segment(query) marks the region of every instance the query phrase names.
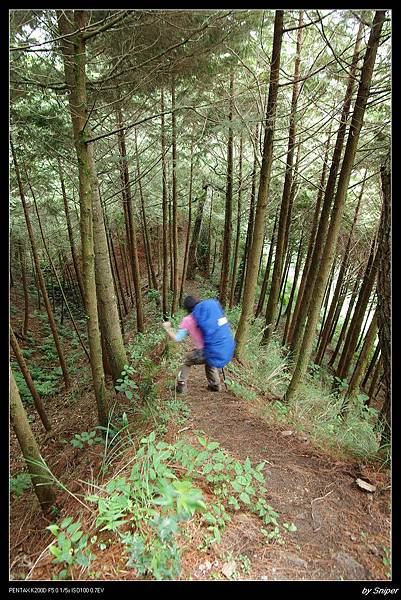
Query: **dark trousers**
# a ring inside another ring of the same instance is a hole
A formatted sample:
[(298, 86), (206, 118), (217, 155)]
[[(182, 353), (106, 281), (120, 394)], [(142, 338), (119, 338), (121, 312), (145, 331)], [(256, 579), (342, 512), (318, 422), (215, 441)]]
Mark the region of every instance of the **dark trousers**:
[(203, 364), (205, 365), (205, 372), (209, 385), (216, 387), (220, 387), (220, 379), (218, 369), (207, 364), (204, 355), (203, 349), (196, 349), (186, 354), (184, 360), (177, 377), (178, 382), (186, 385), (189, 375), (191, 366)]

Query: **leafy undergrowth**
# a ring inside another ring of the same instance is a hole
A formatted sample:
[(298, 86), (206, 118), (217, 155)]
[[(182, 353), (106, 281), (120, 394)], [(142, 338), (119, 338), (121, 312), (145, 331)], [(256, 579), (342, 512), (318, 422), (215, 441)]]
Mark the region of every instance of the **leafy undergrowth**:
[[(120, 396), (111, 410), (107, 429), (96, 427), (91, 431), (83, 431), (62, 442), (84, 452), (90, 447), (102, 454), (102, 461), (97, 474), (84, 483), (86, 494), (72, 493), (61, 479), (53, 478), (53, 482), (80, 502), (76, 511), (61, 515), (47, 528), (52, 535), (47, 551), (52, 557), (50, 569), (52, 579), (106, 579), (104, 564), (108, 555), (119, 556), (115, 568), (116, 578), (143, 579), (180, 579), (182, 555), (193, 551), (194, 539), (192, 533), (196, 529), (196, 552), (205, 553), (213, 546), (221, 544), (223, 532), (236, 513), (248, 512), (260, 518), (260, 531), (268, 544), (284, 544), (285, 535), (297, 528), (291, 523), (281, 523), (279, 513), (267, 502), (263, 461), (254, 466), (249, 459), (242, 461), (235, 459), (216, 442), (198, 431), (188, 435), (179, 435), (189, 416), (188, 406), (182, 398), (175, 395), (174, 377), (180, 356), (179, 350), (164, 343), (164, 332), (155, 326), (153, 331), (135, 337), (135, 343), (127, 345), (131, 363), (126, 366), (117, 387)], [(22, 494), (30, 483), (18, 476), (14, 482), (14, 493)], [(49, 571), (41, 573), (39, 560), (37, 570), (31, 577), (49, 578)], [(118, 401), (125, 397), (124, 411), (118, 410)], [(234, 571), (229, 577), (235, 578), (239, 575)]]
[[(61, 567), (53, 578), (90, 578), (98, 576), (102, 561), (102, 553), (119, 545), (121, 570), (131, 570), (134, 578), (176, 579), (180, 577), (180, 560), (182, 554), (191, 543), (189, 525), (199, 527), (203, 532), (197, 549), (205, 551), (213, 544), (221, 544), (221, 536), (235, 511), (248, 510), (259, 516), (262, 522), (261, 530), (268, 540), (284, 543), (282, 535), (285, 529), (279, 522), (279, 516), (263, 497), (267, 491), (264, 485), (263, 462), (254, 467), (248, 459), (243, 462), (234, 459), (216, 443), (198, 435), (196, 447), (182, 438), (173, 444), (158, 440), (153, 430), (149, 435), (140, 440), (140, 445), (130, 460), (132, 467), (123, 475), (120, 471), (103, 485), (96, 485), (96, 492), (86, 496), (85, 501), (95, 504), (95, 524), (89, 533), (84, 534), (81, 521), (67, 517), (58, 525), (51, 525), (47, 528), (55, 535), (55, 540), (48, 550), (55, 556), (53, 562)], [(296, 526), (285, 524), (290, 531)]]

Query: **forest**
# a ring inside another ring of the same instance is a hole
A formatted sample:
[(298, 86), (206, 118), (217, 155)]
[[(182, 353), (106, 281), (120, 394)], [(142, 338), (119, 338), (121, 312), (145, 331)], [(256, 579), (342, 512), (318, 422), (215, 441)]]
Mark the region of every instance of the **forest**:
[[(391, 548), (391, 10), (352, 9), (9, 9), (9, 579), (21, 581), (241, 581), (391, 581)], [(208, 298), (223, 312), (219, 322), (235, 339), (235, 353), (223, 368), (207, 359), (208, 335), (197, 316)], [(204, 336), (203, 347), (183, 324), (190, 320)], [(174, 331), (191, 334), (180, 342)]]

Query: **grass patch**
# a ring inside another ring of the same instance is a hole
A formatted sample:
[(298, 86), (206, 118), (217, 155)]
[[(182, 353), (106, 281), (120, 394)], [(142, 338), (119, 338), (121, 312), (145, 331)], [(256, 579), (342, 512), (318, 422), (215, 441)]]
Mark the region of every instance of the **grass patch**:
[[(244, 350), (244, 367), (231, 362), (226, 369), (231, 374), (230, 389), (238, 396), (252, 402), (257, 396), (269, 398), (260, 409), (260, 402), (254, 407), (268, 423), (284, 424), (308, 435), (315, 445), (325, 450), (345, 457), (350, 456), (372, 460), (378, 458), (379, 444), (379, 433), (376, 428), (377, 411), (365, 405), (366, 397), (359, 395), (351, 404), (345, 417), (339, 416), (344, 399), (342, 392), (333, 392), (333, 377), (323, 368), (313, 365), (300, 388), (299, 392), (289, 405), (281, 400), (291, 378), (291, 370), (286, 350), (274, 334), (268, 347), (260, 345), (265, 320), (258, 318), (251, 323), (248, 340)], [(235, 332), (242, 309), (238, 306), (225, 312)]]

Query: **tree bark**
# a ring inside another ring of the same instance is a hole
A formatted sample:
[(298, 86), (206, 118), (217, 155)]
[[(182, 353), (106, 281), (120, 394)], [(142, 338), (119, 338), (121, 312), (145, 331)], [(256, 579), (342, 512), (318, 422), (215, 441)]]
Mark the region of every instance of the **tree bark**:
[(373, 400), (375, 393), (380, 374), (381, 374), (382, 370), (382, 363), (381, 354), (376, 365), (368, 391), (369, 400), (367, 401), (367, 405), (370, 406), (372, 400)]
[(38, 413), (44, 427), (49, 432), (52, 428), (49, 419), (42, 401), (35, 387), (24, 358), (15, 335), (10, 324), (10, 342), (22, 374), (25, 380), (33, 399), (35, 407)]
[[(130, 261), (134, 286), (135, 294), (136, 320), (137, 332), (144, 332), (144, 319), (140, 273), (137, 246), (137, 240), (136, 229), (131, 190), (131, 185), (127, 159), (125, 136), (124, 130), (122, 129), (118, 132), (119, 142), (119, 146), (122, 169), (125, 190), (126, 208), (128, 220), (130, 247)], [(121, 128), (123, 121), (121, 107), (119, 103), (117, 104), (118, 118)], [(127, 364), (126, 354), (124, 364)], [(112, 368), (114, 362), (111, 360)]]
[(235, 294), (235, 300), (236, 304), (240, 304), (247, 265), (248, 254), (252, 242), (254, 223), (255, 206), (256, 186), (257, 155), (256, 151), (256, 147), (258, 139), (258, 126), (257, 124), (255, 136), (254, 157), (252, 176), (251, 195), (246, 238), (244, 250), (239, 270), (239, 275), (237, 283), (237, 288)]
[(287, 249), (287, 255), (280, 286), (279, 295), (279, 302), (280, 306), (274, 328), (276, 330), (280, 321), (282, 313), (283, 305), (288, 277), (290, 267), (293, 254), (292, 246)]
[(242, 133), (240, 137), (239, 160), (239, 174), (238, 183), (237, 206), (237, 218), (236, 235), (234, 251), (234, 257), (232, 269), (231, 284), (229, 304), (229, 308), (232, 308), (234, 303), (235, 283), (236, 282), (238, 266), (239, 255), (239, 251), (241, 227), (241, 218), (242, 204), (241, 200), (242, 188), (242, 165), (243, 143), (243, 138)]
[(163, 267), (162, 288), (162, 305), (163, 319), (168, 320), (168, 226), (168, 199), (167, 182), (166, 159), (165, 123), (164, 114), (164, 91), (162, 86), (161, 95), (161, 139), (162, 161), (162, 200), (163, 222), (162, 240), (163, 254), (163, 259), (162, 263)]
[(377, 364), (378, 358), (379, 360), (380, 348), (380, 344), (378, 343), (377, 342), (374, 353), (371, 360), (362, 382), (362, 388), (366, 390), (369, 379), (373, 372)]
[(391, 311), (391, 230), (391, 171), (389, 157), (381, 170), (381, 177), (383, 196), (383, 206), (379, 234), (378, 255), (379, 253), (378, 294), (378, 313), (379, 339), (382, 356), (383, 371), (384, 399), (383, 405), (379, 417), (379, 421), (383, 426), (382, 439), (381, 437), (382, 444), (390, 443), (391, 439), (391, 320), (392, 316)]
[(360, 284), (358, 276), (356, 277), (353, 289), (352, 291), (348, 308), (340, 333), (335, 349), (328, 363), (328, 366), (333, 367), (333, 366), (338, 354), (345, 336), (346, 331), (352, 314), (353, 308), (357, 298), (359, 285)]
[(350, 402), (358, 393), (366, 366), (369, 359), (369, 355), (374, 344), (377, 332), (377, 314), (376, 312), (372, 319), (358, 360), (347, 390), (347, 398)]
[(315, 243), (316, 236), (319, 220), (325, 182), (328, 165), (328, 158), (330, 146), (331, 127), (329, 132), (325, 147), (325, 154), (323, 162), (323, 167), (319, 187), (313, 219), (305, 261), (303, 268), (301, 280), (298, 292), (293, 314), (291, 318), (287, 339), (287, 343), (289, 347), (292, 347), (292, 341), (302, 301), (311, 261)]
[(337, 376), (341, 379), (347, 378), (349, 369), (355, 352), (362, 324), (370, 298), (372, 290), (377, 278), (378, 256), (378, 252), (375, 248), (377, 239), (373, 241), (370, 258), (368, 262), (364, 278), (355, 308), (353, 316), (349, 326), (343, 349), (336, 372)]
[(200, 233), (203, 217), (204, 207), (206, 199), (207, 193), (207, 186), (206, 186), (197, 200), (198, 203), (196, 215), (193, 228), (191, 241), (189, 249), (188, 261), (187, 274), (188, 279), (192, 279), (195, 273), (197, 264), (196, 256), (196, 252), (198, 245)]
[(150, 279), (149, 284), (154, 290), (158, 290), (158, 284), (156, 275), (153, 263), (152, 250), (151, 245), (149, 239), (149, 234), (146, 215), (145, 206), (144, 196), (142, 187), (140, 167), (139, 156), (137, 142), (137, 133), (135, 129), (135, 143), (136, 155), (137, 169), (138, 185), (141, 203), (141, 210), (143, 226), (144, 241), (146, 257), (148, 267), (150, 275)]
[(187, 276), (187, 272), (189, 259), (189, 248), (191, 232), (192, 214), (192, 192), (193, 178), (194, 156), (194, 130), (192, 130), (191, 145), (190, 171), (189, 180), (188, 205), (188, 219), (185, 246), (183, 265), (180, 288), (179, 301), (181, 306), (183, 299), (183, 293), (186, 280)]
[[(343, 258), (338, 275), (335, 289), (327, 318), (326, 320), (315, 360), (315, 363), (320, 365), (329, 341), (329, 335), (331, 331), (335, 313), (345, 275), (348, 265), (353, 236), (353, 232), (357, 222), (360, 210), (360, 207), (364, 189), (364, 182), (363, 182), (360, 195), (359, 196), (352, 224)], [(365, 178), (366, 176), (366, 170), (365, 172)]]
[(175, 76), (172, 75), (171, 95), (172, 101), (171, 110), (172, 108), (172, 237), (173, 251), (172, 255), (173, 273), (173, 293), (171, 313), (173, 315), (177, 312), (179, 296), (178, 271), (178, 240), (177, 217), (177, 145), (176, 141), (177, 131), (175, 106), (176, 108), (176, 87)]
[(128, 362), (123, 339), (114, 282), (103, 214), (96, 175), (96, 169), (93, 158), (92, 149), (89, 145), (88, 160), (87, 164), (92, 175), (92, 203), (93, 235), (95, 255), (96, 284), (99, 314), (99, 318), (102, 325), (102, 333), (111, 368), (114, 383), (116, 383), (124, 367)]
[(20, 239), (18, 242), (18, 251), (21, 269), (21, 274), (23, 287), (24, 301), (24, 319), (21, 332), (23, 337), (25, 338), (27, 334), (29, 327), (29, 296), (26, 275), (26, 271), (25, 258), (23, 250), (23, 244)]
[(273, 228), (269, 250), (268, 259), (266, 265), (265, 271), (258, 302), (256, 310), (255, 317), (258, 317), (262, 311), (264, 303), (268, 285), (271, 267), (276, 240), (277, 224), (278, 224), (279, 206), (276, 212)]
[(296, 54), (294, 68), (294, 81), (292, 93), (288, 145), (285, 176), (278, 227), (275, 257), (269, 296), (266, 309), (265, 320), (265, 326), (262, 341), (265, 345), (269, 343), (273, 332), (279, 300), (279, 293), (282, 274), (290, 221), (291, 194), (293, 178), (293, 165), (296, 135), (297, 115), (297, 105), (300, 89), (299, 75), (300, 71), (300, 58), (303, 30), (302, 26), (303, 20), (303, 11), (299, 11), (299, 27), (297, 37)]
[(286, 321), (283, 335), (282, 344), (284, 347), (287, 343), (287, 338), (289, 330), (289, 326), (291, 317), (291, 311), (299, 275), (302, 258), (303, 250), (303, 244), (304, 234), (302, 230), (301, 238), (299, 245), (296, 264), (295, 266), (294, 277), (289, 299), (288, 304), (286, 310)]
[(120, 294), (121, 299), (124, 309), (124, 316), (128, 315), (129, 310), (125, 296), (120, 273), (118, 266), (115, 250), (111, 228), (109, 228), (108, 232), (109, 240), (109, 244), (111, 252), (111, 255), (113, 259), (114, 263), (115, 279), (117, 279), (118, 287)]
[(230, 79), (230, 106), (228, 120), (230, 124), (228, 130), (227, 163), (227, 178), (226, 189), (225, 212), (225, 218), (223, 240), (223, 250), (221, 272), (220, 276), (219, 297), (220, 303), (225, 307), (227, 296), (231, 249), (232, 223), (232, 207), (233, 185), (233, 130), (231, 124), (233, 117), (234, 76), (233, 70), (231, 70)]
[(13, 428), (16, 435), (29, 471), (35, 493), (38, 499), (43, 512), (46, 516), (56, 501), (54, 489), (50, 482), (51, 478), (43, 460), (38, 446), (29, 423), (12, 371), (10, 366), (9, 372), (10, 382), (10, 415)]
[(64, 181), (60, 161), (58, 163), (60, 180), (62, 192), (64, 209), (66, 219), (68, 235), (69, 239), (72, 258), (77, 281), (81, 296), (83, 304), (85, 303), (84, 288), (81, 270), (75, 245), (71, 221)]
[(93, 227), (93, 209), (92, 205), (93, 189), (97, 182), (93, 180), (93, 173), (88, 166), (89, 156), (92, 151), (90, 144), (86, 144), (86, 139), (91, 136), (87, 126), (86, 78), (85, 69), (86, 55), (85, 42), (81, 33), (66, 41), (65, 35), (70, 36), (73, 32), (85, 27), (86, 21), (86, 12), (81, 10), (73, 11), (57, 11), (59, 32), (63, 39), (61, 43), (64, 65), (65, 79), (70, 92), (69, 97), (70, 110), (79, 169), (80, 203), (80, 220), (84, 289), (92, 374), (100, 426), (107, 426), (108, 403), (102, 359), (102, 352), (97, 303), (97, 292), (95, 266)]

